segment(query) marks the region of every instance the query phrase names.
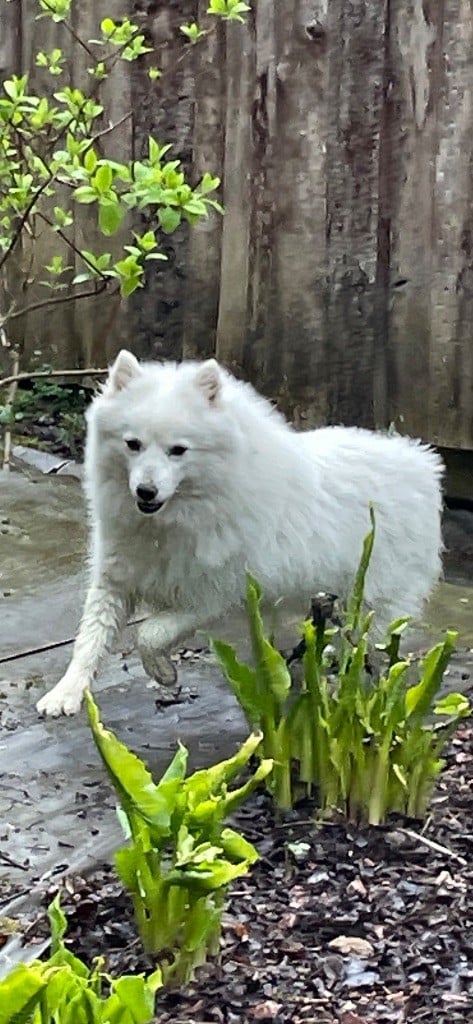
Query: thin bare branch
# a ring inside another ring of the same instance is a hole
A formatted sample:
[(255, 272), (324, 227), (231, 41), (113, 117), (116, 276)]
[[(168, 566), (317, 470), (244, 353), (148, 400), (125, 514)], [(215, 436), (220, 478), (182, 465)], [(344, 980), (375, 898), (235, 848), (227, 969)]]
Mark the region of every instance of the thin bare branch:
[[(95, 288), (90, 290), (66, 295), (57, 296), (35, 302), (7, 314), (0, 320), (0, 327), (29, 313), (40, 309), (49, 307), (90, 297), (94, 297), (103, 293), (107, 286), (108, 282), (100, 281)], [(119, 290), (119, 285), (109, 294), (113, 295), (117, 294)]]
[[(72, 24), (66, 19), (63, 20), (63, 25), (74, 39), (85, 51), (95, 64), (97, 61), (96, 56), (86, 43), (76, 32)], [(48, 0), (43, 0), (44, 6), (53, 13), (55, 12), (54, 7), (48, 3)]]
[[(22, 659), (33, 655), (42, 653), (65, 646), (70, 645), (74, 643), (75, 637), (69, 638), (53, 642), (33, 648), (31, 648), (0, 657), (0, 664)], [(127, 627), (138, 625), (145, 621), (146, 616), (131, 620), (127, 623)]]
[(4, 432), (3, 461), (2, 467), (4, 471), (8, 472), (10, 468), (12, 440), (11, 425), (9, 421), (9, 414), (12, 414), (15, 399), (19, 381), (14, 379), (18, 377), (19, 367), (19, 354), (17, 349), (12, 347), (6, 338), (5, 332), (2, 329), (2, 345), (10, 350), (13, 371), (12, 378), (8, 386), (8, 392), (5, 404), (5, 411), (7, 415), (7, 421)]
[(37, 216), (49, 226), (88, 267), (106, 283), (110, 280), (109, 276), (105, 274), (94, 265), (60, 228), (51, 221), (49, 217), (41, 211), (37, 211)]
[(21, 217), (13, 235), (7, 248), (0, 258), (0, 271), (11, 253), (17, 245), (25, 224), (29, 218), (30, 214), (41, 195), (52, 182), (54, 177), (52, 175), (41, 184), (35, 193)]
[(132, 117), (133, 111), (130, 110), (124, 115), (115, 122), (107, 127), (98, 132), (91, 138), (89, 148), (102, 137), (112, 132)]
[(53, 370), (24, 372), (1, 379), (0, 380), (0, 388), (6, 387), (16, 381), (19, 382), (40, 379), (44, 379), (62, 377), (67, 377), (105, 376), (108, 372), (108, 369), (88, 367), (84, 369), (71, 369)]
[(402, 828), (399, 830), (411, 839), (420, 843), (437, 852), (455, 860), (463, 866), (467, 866), (467, 860), (463, 857), (447, 847), (434, 841), (419, 833), (407, 828)]

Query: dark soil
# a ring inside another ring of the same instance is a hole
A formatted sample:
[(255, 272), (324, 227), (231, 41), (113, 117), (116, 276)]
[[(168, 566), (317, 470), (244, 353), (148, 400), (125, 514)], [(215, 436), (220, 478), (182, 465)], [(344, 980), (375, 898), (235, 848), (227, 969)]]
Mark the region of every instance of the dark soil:
[[(473, 729), (465, 726), (455, 738), (426, 823), (397, 819), (384, 828), (357, 828), (338, 823), (315, 825), (307, 808), (300, 808), (291, 819), (275, 825), (266, 796), (260, 795), (238, 815), (238, 827), (257, 845), (262, 859), (249, 876), (234, 883), (224, 921), (221, 962), (208, 965), (185, 991), (158, 995), (156, 1024), (236, 1024), (256, 1021), (331, 1024), (460, 1024), (473, 1020)], [(69, 918), (70, 948), (89, 962), (101, 953), (111, 974), (151, 969), (151, 963), (140, 951), (128, 899), (107, 866), (88, 879), (68, 879), (63, 903)], [(44, 919), (30, 926), (28, 938), (44, 933)], [(45, 905), (54, 890), (45, 895)]]

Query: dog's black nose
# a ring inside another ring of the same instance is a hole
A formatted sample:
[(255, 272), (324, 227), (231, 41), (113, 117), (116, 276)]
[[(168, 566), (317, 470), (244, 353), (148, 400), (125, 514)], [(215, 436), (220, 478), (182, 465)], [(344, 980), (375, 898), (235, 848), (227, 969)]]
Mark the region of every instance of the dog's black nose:
[(156, 487), (153, 486), (139, 485), (136, 489), (137, 496), (141, 501), (150, 503), (155, 500), (158, 492)]

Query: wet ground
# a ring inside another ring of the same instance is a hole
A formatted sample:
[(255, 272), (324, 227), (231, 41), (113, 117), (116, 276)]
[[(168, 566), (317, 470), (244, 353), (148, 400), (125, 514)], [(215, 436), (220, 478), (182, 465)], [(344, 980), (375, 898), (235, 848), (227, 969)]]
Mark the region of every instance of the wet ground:
[[(111, 796), (86, 726), (84, 714), (72, 719), (40, 721), (34, 707), (39, 695), (60, 677), (69, 659), (72, 640), (80, 614), (85, 583), (84, 561), (85, 545), (84, 513), (80, 483), (73, 465), (46, 476), (47, 458), (40, 455), (40, 468), (24, 467), (0, 481), (0, 914), (12, 915), (22, 906), (31, 905), (47, 883), (65, 874), (85, 872), (105, 859), (120, 839)], [(185, 649), (179, 659), (179, 675), (182, 686), (181, 703), (157, 708), (155, 691), (145, 675), (135, 652), (133, 627), (127, 630), (119, 653), (108, 660), (96, 689), (104, 720), (159, 773), (170, 758), (179, 737), (190, 749), (193, 766), (227, 755), (246, 731), (244, 720), (232, 696), (207, 654)], [(469, 527), (453, 517), (447, 525), (457, 549), (448, 558), (449, 583), (443, 583), (432, 601), (425, 630), (412, 638), (411, 647), (424, 645), (448, 625), (460, 629), (459, 651), (447, 682), (451, 687), (468, 690), (473, 662), (473, 588), (467, 584), (470, 570)], [(0, 971), (22, 954), (15, 938), (0, 951)], [(218, 635), (244, 637), (244, 621), (220, 624)], [(57, 468), (58, 460), (52, 456), (51, 466)]]

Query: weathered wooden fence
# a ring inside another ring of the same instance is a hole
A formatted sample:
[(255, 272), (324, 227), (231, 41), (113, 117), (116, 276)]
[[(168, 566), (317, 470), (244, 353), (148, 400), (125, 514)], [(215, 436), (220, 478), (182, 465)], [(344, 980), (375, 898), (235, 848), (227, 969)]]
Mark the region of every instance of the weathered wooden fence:
[[(125, 342), (142, 356), (200, 356), (216, 353), (232, 370), (249, 378), (291, 412), (297, 423), (340, 422), (385, 426), (393, 420), (405, 430), (444, 445), (473, 448), (473, 10), (470, 0), (255, 0), (248, 25), (220, 26), (183, 60), (179, 25), (204, 14), (207, 3), (196, 0), (138, 0), (128, 4), (129, 15), (141, 20), (158, 51), (151, 59), (166, 71), (161, 82), (150, 83), (145, 66), (124, 66), (109, 87), (110, 116), (117, 121), (129, 108), (134, 116), (116, 134), (121, 153), (142, 152), (148, 132), (173, 143), (196, 179), (205, 168), (222, 175), (226, 217), (213, 217), (189, 235), (184, 229), (164, 242), (170, 263), (152, 269), (146, 289), (118, 313), (111, 330), (104, 302), (48, 317), (33, 315), (22, 324), (27, 353), (39, 347), (58, 362), (101, 362)], [(3, 1), (1, 67), (31, 67), (31, 55), (55, 29), (48, 23), (34, 21), (34, 0)], [(124, 3), (75, 0), (75, 26), (80, 35), (92, 36), (97, 17), (123, 12)], [(68, 73), (71, 81), (83, 82), (88, 57), (70, 42)]]

